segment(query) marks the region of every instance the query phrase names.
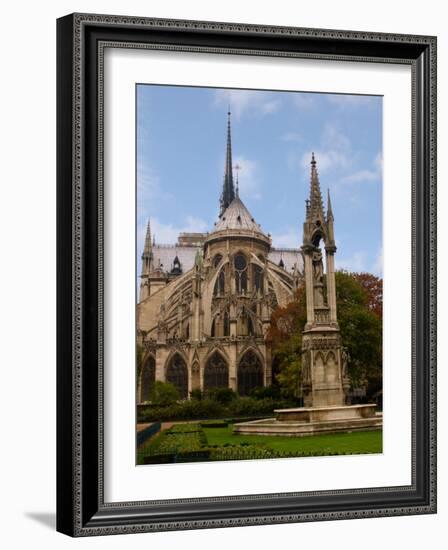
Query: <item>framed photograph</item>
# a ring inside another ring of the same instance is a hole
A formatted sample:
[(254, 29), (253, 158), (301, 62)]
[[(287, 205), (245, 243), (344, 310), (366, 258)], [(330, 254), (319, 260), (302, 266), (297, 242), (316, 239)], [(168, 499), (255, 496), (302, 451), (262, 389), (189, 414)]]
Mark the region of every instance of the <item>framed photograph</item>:
[(430, 513), (436, 512), (436, 37), (83, 14), (72, 14), (57, 21), (58, 119), (58, 413), (57, 530), (72, 536), (80, 536)]

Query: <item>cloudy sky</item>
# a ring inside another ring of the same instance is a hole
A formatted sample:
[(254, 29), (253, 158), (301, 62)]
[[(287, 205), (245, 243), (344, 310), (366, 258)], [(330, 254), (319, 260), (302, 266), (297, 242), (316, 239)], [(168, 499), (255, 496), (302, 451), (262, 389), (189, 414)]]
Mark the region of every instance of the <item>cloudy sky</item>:
[(311, 151), (315, 152), (324, 201), (330, 188), (335, 221), (336, 267), (356, 271), (366, 271), (382, 275), (382, 173), (381, 169), (382, 137), (382, 101), (381, 97), (291, 92), (274, 92), (146, 85), (138, 85), (137, 90), (137, 193), (138, 253), (140, 257), (148, 217), (157, 243), (175, 243), (180, 231), (209, 231), (217, 218), (224, 171), (227, 113), (229, 103), (232, 113), (233, 163), (240, 165), (239, 175), (240, 195), (251, 213), (266, 233), (271, 233), (274, 247), (300, 247), (306, 200), (309, 193)]

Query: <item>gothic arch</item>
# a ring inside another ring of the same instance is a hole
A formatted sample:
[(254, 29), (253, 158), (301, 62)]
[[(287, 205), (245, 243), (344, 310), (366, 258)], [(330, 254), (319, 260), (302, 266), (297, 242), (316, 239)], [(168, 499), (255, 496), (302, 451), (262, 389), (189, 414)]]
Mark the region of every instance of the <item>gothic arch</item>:
[(219, 345), (214, 345), (214, 346), (210, 348), (206, 355), (204, 359), (204, 364), (207, 362), (214, 353), (219, 353), (227, 364), (229, 364), (229, 357), (227, 353), (223, 347)]
[(315, 364), (314, 373), (314, 382), (317, 383), (321, 383), (325, 381), (325, 359), (323, 354), (320, 350), (315, 354), (314, 359), (314, 366)]
[(247, 293), (248, 289), (249, 279), (249, 266), (250, 262), (247, 256), (247, 254), (242, 251), (236, 251), (232, 258), (233, 270), (233, 275), (235, 282), (235, 291), (237, 295)]
[(140, 376), (140, 402), (149, 401), (152, 389), (154, 385), (156, 376), (156, 363), (154, 355), (150, 354), (145, 358), (143, 363), (142, 370)]
[(334, 383), (338, 381), (339, 376), (338, 375), (338, 368), (336, 356), (333, 351), (329, 351), (326, 358), (326, 367), (325, 371), (326, 381), (330, 383)]
[(241, 355), (238, 365), (237, 373), (238, 393), (241, 395), (247, 395), (255, 388), (264, 386), (264, 363), (258, 352), (254, 348), (250, 347)]
[(209, 356), (205, 364), (204, 371), (204, 390), (216, 388), (228, 387), (229, 383), (229, 370), (227, 361), (219, 350), (214, 350)]
[(177, 389), (181, 399), (186, 399), (188, 396), (188, 371), (187, 364), (182, 354), (178, 352), (174, 352), (171, 357), (167, 362), (166, 367), (166, 374), (165, 372), (166, 381), (172, 383)]
[(230, 317), (229, 312), (226, 307), (223, 311), (219, 311), (214, 315), (212, 320), (210, 333), (211, 337), (230, 337)]
[(194, 360), (192, 364), (191, 371), (191, 384), (192, 390), (199, 389), (200, 389), (200, 364), (198, 360)]
[(178, 354), (184, 361), (188, 366), (189, 362), (189, 358), (188, 357), (182, 348), (181, 348), (177, 343), (173, 349), (172, 348), (165, 362), (165, 366), (167, 366), (171, 361), (176, 354)]

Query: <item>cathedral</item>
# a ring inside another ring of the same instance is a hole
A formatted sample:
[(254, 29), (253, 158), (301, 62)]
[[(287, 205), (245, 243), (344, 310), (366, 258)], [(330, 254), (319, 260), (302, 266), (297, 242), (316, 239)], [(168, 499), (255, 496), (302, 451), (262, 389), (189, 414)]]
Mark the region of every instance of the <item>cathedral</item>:
[[(243, 395), (248, 395), (255, 387), (271, 385), (272, 375), (271, 349), (266, 337), (273, 309), (292, 302), (296, 288), (305, 283), (305, 269), (313, 273), (311, 287), (306, 291), (312, 293), (313, 301), (307, 299), (310, 324), (305, 328), (310, 335), (313, 328), (314, 316), (319, 316), (334, 334), (333, 341), (339, 347), (334, 288), (330, 285), (328, 295), (329, 307), (324, 302), (321, 264), (316, 234), (325, 238), (331, 258), (334, 251), (331, 204), (328, 204), (328, 215), (324, 217), (314, 155), (311, 164), (311, 191), (306, 214), (311, 221), (304, 223), (304, 247), (295, 249), (273, 248), (271, 237), (255, 220), (239, 195), (238, 183), (233, 174), (230, 112), (228, 113), (225, 169), (219, 217), (208, 233), (181, 233), (175, 245), (156, 243), (152, 235), (149, 220), (142, 255), (140, 294), (137, 309), (137, 343), (143, 351), (142, 366), (137, 383), (137, 400), (141, 403), (149, 400), (152, 387), (156, 380), (172, 382), (182, 399), (188, 398), (192, 390), (206, 391), (215, 388), (228, 387)], [(308, 349), (312, 349), (312, 340), (309, 336), (304, 338)], [(311, 235), (311, 225), (317, 222), (319, 230)], [(333, 358), (340, 364), (337, 348)], [(305, 365), (309, 364), (308, 357), (304, 358)]]

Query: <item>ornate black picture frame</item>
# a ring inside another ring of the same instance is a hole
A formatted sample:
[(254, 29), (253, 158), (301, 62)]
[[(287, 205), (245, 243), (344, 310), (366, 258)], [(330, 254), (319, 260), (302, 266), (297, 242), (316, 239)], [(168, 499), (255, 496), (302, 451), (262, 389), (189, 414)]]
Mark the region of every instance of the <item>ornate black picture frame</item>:
[[(432, 513), (436, 511), (436, 37), (282, 27), (85, 14), (73, 14), (57, 20), (57, 228), (58, 356), (57, 389), (57, 530), (72, 536), (84, 536), (181, 529), (188, 529)], [(160, 49), (284, 57), (406, 64), (412, 69), (412, 257), (412, 315), (412, 485), (297, 493), (223, 496), (154, 501), (149, 491), (146, 501), (110, 503), (104, 501), (103, 472), (103, 198), (102, 176), (103, 148), (102, 88), (104, 47), (112, 42), (126, 48), (138, 48), (147, 45)]]

